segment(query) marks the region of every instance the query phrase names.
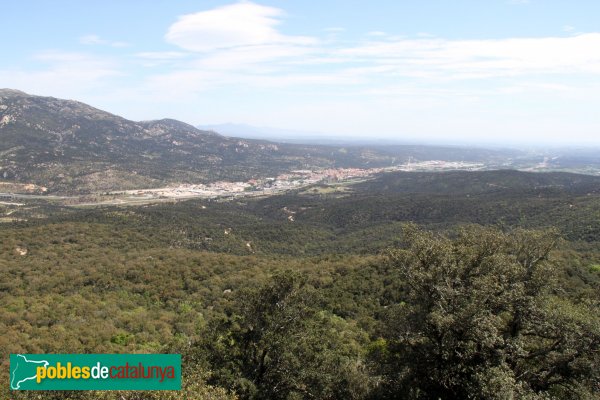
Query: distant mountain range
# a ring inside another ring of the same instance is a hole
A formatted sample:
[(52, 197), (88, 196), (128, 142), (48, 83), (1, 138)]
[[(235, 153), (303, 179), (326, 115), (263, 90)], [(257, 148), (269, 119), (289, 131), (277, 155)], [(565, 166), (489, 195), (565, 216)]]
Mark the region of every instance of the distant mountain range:
[(246, 124), (228, 123), (223, 124), (201, 125), (197, 126), (198, 129), (216, 132), (226, 136), (235, 137), (240, 137), (254, 139), (259, 139), (280, 142), (300, 142), (304, 144), (322, 140), (325, 135), (323, 133), (267, 127), (259, 127)]
[(30, 95), (16, 90), (0, 89), (0, 191), (18, 191), (19, 187), (10, 184), (31, 184), (47, 188), (47, 192), (78, 193), (119, 189), (145, 188), (177, 183), (204, 183), (219, 180), (243, 180), (276, 175), (282, 172), (297, 169), (337, 167), (357, 167), (364, 168), (396, 165), (412, 160), (502, 161), (518, 153), (453, 147), (415, 146), (334, 146), (281, 143), (224, 136), (211, 130), (203, 130), (179, 121), (168, 119), (137, 122), (131, 121), (76, 101)]
[(255, 126), (247, 124), (231, 123), (225, 123), (221, 124), (216, 124), (198, 125), (197, 129), (212, 131), (227, 136), (266, 140), (278, 142), (341, 146), (352, 146), (411, 145), (418, 144), (423, 145), (423, 143), (419, 143), (414, 140), (404, 140), (389, 138), (386, 139), (373, 137), (369, 138), (362, 137), (345, 137), (337, 135), (329, 135), (322, 132), (306, 131), (290, 129), (259, 126)]

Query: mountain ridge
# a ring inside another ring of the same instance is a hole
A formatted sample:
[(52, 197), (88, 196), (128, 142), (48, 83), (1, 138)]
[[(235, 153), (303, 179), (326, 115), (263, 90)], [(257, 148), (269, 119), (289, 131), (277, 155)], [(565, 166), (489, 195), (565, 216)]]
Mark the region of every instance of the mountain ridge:
[(0, 97), (0, 177), (9, 182), (23, 184), (33, 184), (48, 188), (48, 192), (90, 192), (100, 190), (129, 189), (183, 182), (209, 182), (217, 180), (242, 180), (273, 175), (293, 169), (340, 167), (388, 166), (396, 162), (397, 157), (360, 148), (347, 150), (333, 147), (275, 143), (267, 141), (225, 137), (215, 132), (200, 130), (189, 124), (171, 119), (144, 121), (132, 121), (78, 101), (31, 95), (12, 89), (1, 89)]

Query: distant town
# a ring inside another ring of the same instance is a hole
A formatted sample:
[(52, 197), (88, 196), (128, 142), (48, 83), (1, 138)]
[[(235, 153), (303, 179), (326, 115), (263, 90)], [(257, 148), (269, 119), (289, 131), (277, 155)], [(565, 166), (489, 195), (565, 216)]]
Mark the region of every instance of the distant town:
[(207, 184), (192, 184), (184, 183), (174, 186), (155, 188), (111, 191), (72, 196), (58, 195), (48, 195), (45, 187), (28, 184), (6, 184), (8, 188), (17, 190), (13, 191), (0, 192), (0, 203), (9, 206), (23, 206), (16, 201), (35, 200), (55, 201), (63, 205), (72, 206), (115, 205), (139, 204), (193, 198), (220, 199), (226, 200), (243, 197), (256, 197), (274, 195), (319, 184), (328, 185), (342, 185), (368, 179), (380, 173), (399, 171), (444, 171), (457, 170), (474, 171), (486, 169), (485, 165), (481, 163), (434, 160), (432, 161), (410, 161), (401, 165), (388, 167), (364, 169), (358, 168), (334, 168), (314, 170), (295, 170), (272, 177), (257, 179), (251, 179), (245, 182), (219, 181)]

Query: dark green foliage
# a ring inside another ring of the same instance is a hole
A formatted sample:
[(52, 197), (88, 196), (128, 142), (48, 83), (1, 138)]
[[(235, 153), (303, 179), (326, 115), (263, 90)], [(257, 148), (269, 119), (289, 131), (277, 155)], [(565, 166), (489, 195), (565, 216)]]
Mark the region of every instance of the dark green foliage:
[(393, 398), (399, 397), (433, 399), (460, 398), (492, 399), (521, 398), (590, 398), (597, 394), (600, 335), (600, 318), (596, 304), (570, 301), (562, 296), (557, 281), (557, 266), (547, 260), (556, 243), (556, 232), (517, 231), (507, 234), (476, 227), (462, 230), (454, 240), (410, 228), (406, 232), (405, 247), (389, 252), (389, 263), (404, 284), (405, 301), (390, 308), (385, 325), (383, 346), (373, 353), (382, 366), (386, 381), (381, 394)]
[(526, 195), (544, 195), (562, 193), (576, 195), (600, 194), (600, 177), (589, 175), (581, 175), (557, 172), (551, 173), (535, 173), (510, 170), (498, 170), (494, 171), (476, 172), (459, 171), (437, 172), (404, 172), (381, 174), (377, 179), (356, 185), (357, 190), (381, 194), (400, 193), (420, 193), (454, 195), (498, 194), (503, 197), (510, 196), (522, 197)]
[[(455, 171), (446, 173), (394, 173), (384, 174), (371, 181), (352, 186), (352, 194), (341, 197), (313, 195), (297, 196), (291, 195), (265, 200), (261, 204), (271, 217), (276, 216), (275, 211), (283, 207), (296, 211), (295, 217), (296, 223), (309, 223), (320, 226), (335, 227), (337, 233), (343, 235), (356, 232), (372, 236), (378, 248), (391, 244), (390, 231), (398, 231), (398, 222), (414, 222), (436, 230), (452, 228), (461, 224), (495, 225), (504, 230), (517, 227), (535, 228), (556, 227), (569, 240), (599, 241), (600, 237), (600, 177), (558, 173), (541, 174), (512, 171), (462, 172)], [(343, 243), (348, 243), (351, 237), (345, 236)]]
[(211, 324), (197, 352), (206, 355), (209, 367), (214, 371), (212, 382), (233, 389), (243, 398), (261, 398), (279, 399), (312, 398), (322, 399), (333, 398), (363, 398), (369, 388), (369, 378), (361, 360), (366, 336), (344, 320), (317, 307), (317, 292), (298, 275), (286, 273), (276, 276), (258, 289), (249, 290), (238, 296), (228, 316)]

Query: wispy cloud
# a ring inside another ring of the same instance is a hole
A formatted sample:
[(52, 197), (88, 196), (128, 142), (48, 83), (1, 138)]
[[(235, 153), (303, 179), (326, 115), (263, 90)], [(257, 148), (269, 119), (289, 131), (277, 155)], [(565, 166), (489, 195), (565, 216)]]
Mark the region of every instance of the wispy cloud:
[(373, 41), (359, 46), (337, 49), (335, 55), (374, 64), (382, 64), (395, 67), (394, 72), (399, 75), (410, 74), (416, 70), (429, 73), (440, 78), (465, 79), (489, 78), (530, 74), (570, 74), (587, 73), (600, 74), (600, 33), (591, 33), (568, 37), (526, 38), (514, 38), (495, 40), (404, 39), (392, 41)]
[(184, 58), (188, 56), (188, 54), (184, 52), (167, 51), (163, 52), (143, 52), (137, 53), (134, 55), (142, 59), (155, 60), (173, 60), (180, 59)]
[(173, 66), (178, 64), (183, 60), (189, 57), (189, 53), (177, 51), (163, 51), (159, 52), (142, 52), (134, 54), (134, 56), (136, 59), (141, 61), (142, 66), (147, 67), (153, 67), (169, 65)]
[(79, 43), (86, 45), (104, 45), (114, 47), (128, 47), (129, 45), (128, 43), (121, 41), (111, 41), (103, 39), (97, 35), (92, 34), (90, 35), (85, 35), (79, 38)]
[(345, 32), (346, 30), (345, 28), (341, 27), (330, 27), (323, 29), (325, 32), (336, 33)]

